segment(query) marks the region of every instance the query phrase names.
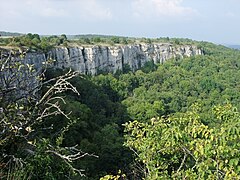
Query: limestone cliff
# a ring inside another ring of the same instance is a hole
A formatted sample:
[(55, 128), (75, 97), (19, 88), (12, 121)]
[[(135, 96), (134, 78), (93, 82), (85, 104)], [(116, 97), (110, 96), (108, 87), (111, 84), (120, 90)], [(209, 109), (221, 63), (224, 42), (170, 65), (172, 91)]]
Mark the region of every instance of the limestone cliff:
[(115, 46), (111, 47), (105, 46), (99, 46), (85, 47), (81, 46), (69, 47), (60, 47), (52, 49), (48, 54), (47, 57), (56, 60), (54, 66), (60, 68), (64, 68), (69, 67), (84, 74), (90, 74), (94, 75), (97, 74), (98, 70), (103, 70), (109, 72), (115, 72), (118, 70), (122, 70), (124, 65), (128, 64), (133, 71), (134, 71), (142, 66), (148, 61), (152, 60), (156, 63), (162, 63), (167, 60), (174, 57), (182, 57), (186, 56), (188, 57), (196, 55), (201, 55), (202, 51), (195, 46), (191, 45), (183, 45), (161, 44), (134, 44), (136, 45)]
[(27, 53), (25, 57), (26, 61), (30, 63), (34, 63), (37, 68), (41, 68), (41, 63), (47, 59), (51, 59), (55, 60), (53, 66), (57, 68), (67, 68), (71, 67), (73, 70), (78, 71), (83, 74), (87, 74), (96, 75), (100, 69), (100, 71), (115, 72), (123, 69), (124, 65), (129, 65), (132, 70), (134, 71), (138, 69), (142, 66), (148, 61), (152, 60), (156, 63), (162, 63), (167, 60), (174, 57), (179, 57), (181, 58), (185, 56), (188, 57), (202, 54), (202, 50), (193, 45), (175, 45), (164, 43), (166, 44), (139, 44), (119, 46), (97, 46), (87, 47), (81, 46), (67, 47), (56, 47), (54, 48), (46, 54), (42, 53)]

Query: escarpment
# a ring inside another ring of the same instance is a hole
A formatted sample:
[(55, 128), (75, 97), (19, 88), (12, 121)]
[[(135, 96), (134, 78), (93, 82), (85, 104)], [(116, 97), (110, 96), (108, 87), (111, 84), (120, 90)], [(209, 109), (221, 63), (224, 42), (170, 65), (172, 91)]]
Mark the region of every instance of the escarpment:
[(115, 72), (118, 70), (123, 70), (124, 66), (127, 65), (134, 71), (138, 69), (144, 65), (148, 61), (154, 61), (154, 63), (162, 63), (167, 60), (173, 58), (178, 57), (180, 58), (203, 54), (202, 50), (193, 45), (175, 45), (168, 43), (164, 43), (160, 44), (139, 44), (119, 46), (86, 46), (56, 47), (52, 49), (46, 54), (37, 52), (28, 52), (25, 57), (25, 61), (31, 64), (34, 64), (37, 69), (41, 68), (43, 62), (49, 59), (54, 59), (53, 68), (70, 68), (83, 74), (97, 75), (99, 71), (111, 72)]

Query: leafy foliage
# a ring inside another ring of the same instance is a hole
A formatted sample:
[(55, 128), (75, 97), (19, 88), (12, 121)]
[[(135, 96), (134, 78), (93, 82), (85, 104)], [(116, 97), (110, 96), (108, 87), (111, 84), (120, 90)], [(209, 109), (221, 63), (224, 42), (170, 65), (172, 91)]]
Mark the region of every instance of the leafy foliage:
[(192, 179), (238, 179), (240, 176), (239, 161), (240, 133), (239, 129), (240, 121), (240, 113), (228, 103), (224, 106), (220, 106), (214, 107), (214, 118), (213, 122), (215, 122), (213, 127), (203, 124), (201, 118), (198, 112), (198, 108), (195, 104), (189, 112), (174, 115), (169, 117), (153, 118), (149, 122), (141, 123), (137, 121), (130, 122), (125, 124), (127, 133), (125, 145), (131, 148), (137, 154), (137, 159), (144, 163), (146, 169), (145, 171), (146, 179), (172, 179), (176, 178), (185, 179), (191, 178)]
[(55, 46), (64, 45), (66, 46), (68, 40), (65, 34), (63, 34), (59, 36), (54, 36), (56, 35), (50, 36), (40, 37), (40, 35), (36, 34), (28, 33), (28, 34), (20, 36), (13, 37), (7, 38), (0, 38), (0, 43), (2, 43), (2, 45), (9, 46), (17, 47), (17, 48), (21, 47), (27, 49), (29, 50), (27, 51), (38, 51), (40, 50), (44, 52), (48, 52), (49, 50)]
[(45, 91), (40, 87), (48, 85), (48, 82), (43, 82), (43, 76), (37, 72), (35, 70), (33, 66), (16, 58), (12, 58), (12, 52), (1, 52), (0, 71), (0, 81), (1, 85), (0, 92), (0, 117), (1, 121), (0, 130), (0, 150), (1, 154), (0, 159), (1, 167), (0, 174), (1, 179), (39, 179), (60, 179), (66, 177), (73, 177), (77, 171), (81, 176), (81, 172), (72, 166), (74, 160), (80, 159), (86, 155), (74, 147), (69, 147), (61, 146), (62, 144), (60, 140), (62, 134), (64, 134), (73, 123), (61, 128), (63, 128), (54, 138), (51, 136), (41, 135), (46, 131), (52, 127), (45, 127), (40, 126), (45, 123), (51, 115), (56, 115), (60, 114), (68, 118), (68, 117), (61, 109), (60, 103), (65, 103), (64, 99), (60, 96), (56, 95), (68, 90), (78, 94), (76, 89), (68, 81), (76, 75), (76, 73), (70, 71), (66, 74), (50, 80), (50, 82), (55, 82)]

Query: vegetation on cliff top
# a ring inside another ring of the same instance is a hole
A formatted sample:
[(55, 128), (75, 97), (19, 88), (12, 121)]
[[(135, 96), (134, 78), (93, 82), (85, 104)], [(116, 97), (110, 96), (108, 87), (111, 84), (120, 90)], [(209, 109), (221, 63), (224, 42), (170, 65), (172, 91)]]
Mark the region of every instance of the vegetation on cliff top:
[(123, 45), (141, 43), (145, 43), (149, 44), (154, 43), (168, 43), (176, 45), (185, 44), (200, 45), (200, 43), (189, 39), (164, 37), (158, 38), (141, 38), (123, 37), (117, 36), (85, 35), (67, 36), (63, 34), (59, 36), (54, 35), (50, 36), (42, 36), (35, 34), (29, 33), (25, 35), (13, 36), (2, 38), (0, 36), (0, 47), (24, 48), (24, 49), (36, 51), (41, 51), (48, 52), (52, 48), (58, 46), (63, 46), (65, 47), (77, 45), (89, 46), (98, 45), (112, 46), (117, 45)]

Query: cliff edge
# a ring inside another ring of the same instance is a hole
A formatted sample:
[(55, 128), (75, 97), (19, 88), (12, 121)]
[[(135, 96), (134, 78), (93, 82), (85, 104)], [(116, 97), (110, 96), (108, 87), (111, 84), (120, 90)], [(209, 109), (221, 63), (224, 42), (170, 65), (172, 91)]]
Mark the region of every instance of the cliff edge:
[(30, 64), (34, 64), (37, 69), (41, 69), (42, 63), (48, 59), (53, 59), (54, 61), (53, 68), (70, 68), (83, 74), (96, 75), (100, 71), (110, 72), (114, 73), (118, 70), (122, 71), (125, 65), (127, 65), (134, 71), (142, 67), (146, 62), (151, 61), (155, 63), (162, 63), (169, 59), (178, 57), (179, 58), (188, 57), (198, 55), (202, 55), (203, 51), (196, 46), (192, 45), (178, 45), (167, 43), (163, 43), (159, 44), (136, 44), (132, 45), (110, 46), (82, 46), (60, 47), (56, 47), (52, 49), (47, 53), (35, 52), (27, 52), (24, 57), (24, 61)]

